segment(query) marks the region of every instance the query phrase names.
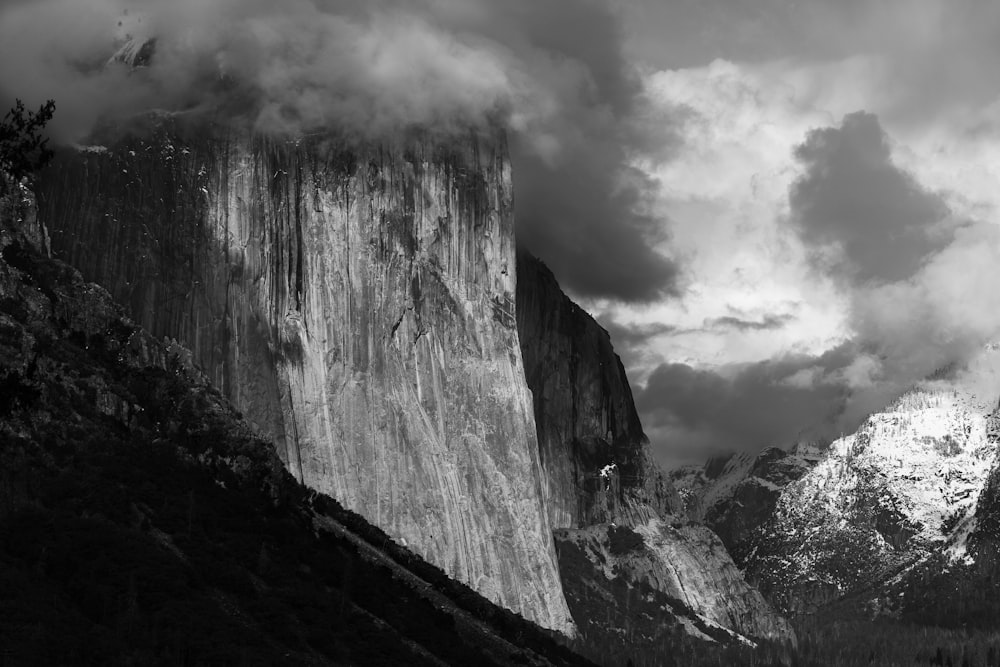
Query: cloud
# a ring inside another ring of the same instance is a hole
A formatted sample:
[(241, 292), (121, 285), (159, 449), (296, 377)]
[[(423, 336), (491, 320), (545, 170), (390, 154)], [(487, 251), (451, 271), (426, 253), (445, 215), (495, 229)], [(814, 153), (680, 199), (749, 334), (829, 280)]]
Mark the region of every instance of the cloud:
[(598, 321), (608, 332), (616, 347), (631, 348), (645, 344), (656, 337), (671, 333), (677, 330), (675, 326), (664, 323), (656, 323), (626, 324), (607, 317), (599, 317)]
[[(677, 233), (695, 252), (694, 283), (671, 315), (657, 311), (656, 318), (678, 327), (661, 345), (660, 365), (650, 369), (647, 353), (635, 393), (644, 425), (659, 457), (666, 463), (703, 458), (715, 451), (790, 444), (802, 436), (833, 438), (852, 431), (869, 414), (944, 366), (961, 366), (1000, 334), (1000, 293), (984, 288), (1000, 264), (1000, 226), (995, 222), (1000, 198), (985, 184), (963, 177), (969, 142), (985, 157), (980, 141), (938, 129), (934, 141), (916, 142), (903, 130), (904, 144), (895, 143), (875, 115), (862, 112), (833, 116), (807, 87), (775, 88), (775, 81), (811, 80), (805, 68), (783, 78), (779, 66), (749, 67), (715, 63), (702, 71), (656, 75), (654, 81), (691, 106), (695, 125), (676, 162), (659, 169), (679, 226)], [(747, 267), (734, 281), (719, 281), (727, 267), (741, 262)], [(706, 158), (718, 178), (696, 171)], [(814, 75), (825, 82), (830, 68), (816, 66)], [(614, 312), (621, 319), (642, 319), (628, 310)], [(708, 220), (697, 227), (691, 212)], [(778, 304), (799, 303), (794, 311)]]
[(879, 377), (900, 387), (925, 377), (946, 365), (965, 362), (986, 343), (999, 340), (1000, 332), (1000, 294), (984, 286), (1000, 265), (1000, 226), (985, 222), (971, 222), (958, 230), (951, 244), (928, 260), (919, 273), (904, 281), (856, 290), (852, 297), (851, 321), (858, 340), (863, 342), (879, 360)]
[[(510, 129), (517, 190), (516, 213), (525, 241), (575, 293), (640, 301), (676, 291), (677, 267), (652, 247), (651, 236), (660, 236), (661, 222), (647, 215), (650, 184), (628, 166), (631, 155), (644, 146), (637, 80), (623, 56), (619, 20), (600, 0), (47, 0), (8, 0), (0, 9), (0, 104), (22, 97), (30, 106), (54, 97), (58, 109), (50, 130), (58, 141), (82, 141), (99, 121), (126, 118), (146, 109), (225, 114), (264, 132), (289, 135), (326, 130), (346, 138), (375, 139), (416, 127), (449, 134), (500, 123)], [(155, 37), (155, 53), (147, 66), (136, 70), (108, 60), (127, 35), (138, 43)]]
[(693, 67), (721, 58), (750, 64), (784, 59), (809, 63), (837, 60), (866, 53), (887, 61), (890, 71), (881, 92), (893, 98), (893, 108), (910, 117), (940, 118), (943, 111), (955, 105), (983, 106), (997, 94), (990, 75), (1000, 60), (1000, 52), (995, 39), (1000, 22), (1000, 7), (989, 0), (964, 0), (960, 5), (946, 0), (881, 0), (877, 3), (858, 0), (759, 0), (752, 3), (735, 3), (730, 0), (702, 0), (665, 3), (658, 0), (621, 1), (635, 56), (662, 68)]
[(633, 302), (647, 302), (679, 294), (680, 270), (676, 264), (655, 249), (654, 240), (662, 240), (664, 221), (643, 212), (644, 204), (653, 187), (644, 179), (622, 184), (618, 175), (606, 171), (605, 164), (625, 160), (619, 145), (601, 137), (605, 130), (615, 132), (614, 128), (595, 127), (589, 138), (569, 146), (562, 160), (552, 163), (515, 150), (514, 182), (522, 242), (546, 261), (563, 285), (578, 296), (610, 298)]
[[(714, 369), (699, 369), (686, 364), (664, 363), (654, 370), (643, 388), (636, 393), (636, 403), (652, 442), (663, 458), (685, 458), (691, 454), (690, 443), (698, 443), (704, 457), (722, 451), (756, 451), (768, 445), (788, 446), (800, 437), (830, 437), (841, 425), (848, 398), (846, 386), (831, 379), (830, 372), (850, 359), (852, 350), (845, 346), (820, 356), (792, 355), (750, 364), (736, 364)], [(802, 376), (811, 375), (808, 382), (800, 382)]]
[(754, 331), (771, 331), (779, 329), (796, 319), (795, 315), (787, 314), (768, 314), (759, 320), (749, 320), (734, 316), (723, 316), (710, 319), (705, 321), (704, 328), (710, 330), (736, 330), (741, 332)]
[(992, 221), (969, 218), (955, 221), (946, 202), (947, 192), (931, 193), (911, 174), (894, 165), (889, 139), (873, 114), (855, 113), (845, 116), (840, 126), (812, 131), (794, 152), (806, 171), (790, 188), (790, 224), (820, 258), (815, 265), (840, 283), (848, 299), (847, 323), (859, 357), (841, 373), (845, 383), (859, 393), (852, 401), (858, 411), (878, 409), (870, 399), (901, 392), (943, 366), (967, 361), (977, 350), (1000, 335), (1000, 298), (980, 286), (1000, 263), (1000, 228)]
[(812, 252), (812, 261), (831, 275), (857, 283), (872, 281), (883, 283), (895, 282), (912, 276), (929, 256), (945, 247), (950, 239), (943, 224), (949, 211), (941, 197), (922, 188), (911, 175), (893, 164), (888, 138), (874, 114), (857, 112), (845, 116), (839, 127), (813, 130), (795, 150), (795, 156), (805, 169), (805, 173), (792, 184), (789, 195), (792, 223)]
[[(234, 116), (236, 110), (257, 128), (270, 132), (299, 132), (331, 127), (375, 136), (410, 126), (453, 123), (481, 124), (495, 114), (512, 114), (511, 106), (529, 97), (532, 83), (485, 35), (452, 34), (415, 8), (411, 12), (388, 2), (361, 3), (290, 0), (270, 3), (259, 0), (223, 0), (208, 3), (191, 0), (34, 0), (5, 7), (2, 14), (0, 87), (5, 95), (56, 97), (61, 109), (55, 129), (80, 140), (98, 118), (120, 118), (148, 108), (183, 110), (225, 107)], [(148, 66), (132, 73), (124, 64), (106, 64), (118, 45), (128, 38), (140, 43), (155, 37), (156, 51)], [(125, 96), (106, 95), (113, 85)], [(546, 101), (529, 112), (542, 114)]]
[(623, 323), (606, 314), (597, 318), (598, 322), (608, 333), (616, 352), (620, 357), (627, 369), (638, 363), (644, 358), (651, 343), (658, 338), (676, 332), (678, 328), (669, 324), (656, 322), (650, 323)]

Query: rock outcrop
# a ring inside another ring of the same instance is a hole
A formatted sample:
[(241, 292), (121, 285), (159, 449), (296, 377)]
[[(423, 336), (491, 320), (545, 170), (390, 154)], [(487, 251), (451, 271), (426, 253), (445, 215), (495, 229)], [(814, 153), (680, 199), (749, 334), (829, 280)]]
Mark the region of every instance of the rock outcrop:
[(550, 269), (523, 250), (518, 252), (516, 313), (527, 382), (532, 392), (550, 521), (555, 528), (571, 528), (609, 522), (639, 524), (679, 509), (679, 501), (671, 485), (649, 455), (648, 442), (639, 419), (625, 371), (606, 331), (586, 312), (563, 293)]
[(257, 433), (274, 441), (289, 471), (310, 487), (328, 493), (479, 592), (545, 626), (571, 634), (572, 625), (560, 585), (542, 481), (531, 396), (525, 384), (514, 309), (516, 270), (508, 157), (502, 134), (449, 138), (415, 136), (394, 144), (351, 145), (326, 137), (287, 141), (168, 118), (152, 118), (142, 132), (108, 137), (105, 145), (60, 156), (41, 182), (39, 214), (51, 232), (53, 252), (108, 289), (153, 335), (175, 337), (191, 350), (194, 361), (251, 421)]
[(599, 652), (591, 654), (595, 659), (608, 660), (612, 655), (629, 656), (636, 665), (658, 665), (667, 653), (702, 643), (753, 646), (761, 642), (784, 647), (795, 645), (794, 636), (786, 620), (774, 613), (756, 590), (748, 586), (718, 537), (704, 526), (670, 516), (633, 527), (614, 524), (603, 524), (555, 531), (565, 593), (581, 633)]
[(788, 623), (774, 613), (757, 591), (748, 586), (719, 539), (710, 530), (683, 517), (679, 497), (650, 454), (622, 364), (613, 349), (607, 332), (587, 313), (563, 294), (551, 272), (540, 262), (521, 251), (518, 256), (517, 317), (527, 380), (533, 394), (546, 500), (555, 532), (564, 591), (582, 635), (607, 652), (593, 655), (602, 660), (630, 655), (636, 664), (661, 664), (665, 646), (676, 646), (692, 639), (713, 642), (739, 642), (748, 638), (790, 643), (795, 641)]

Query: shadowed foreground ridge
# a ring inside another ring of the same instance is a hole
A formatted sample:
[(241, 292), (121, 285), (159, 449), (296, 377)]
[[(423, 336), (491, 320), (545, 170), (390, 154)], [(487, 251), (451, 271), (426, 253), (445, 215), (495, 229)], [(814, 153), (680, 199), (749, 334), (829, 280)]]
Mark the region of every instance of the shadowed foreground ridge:
[(84, 281), (76, 270), (35, 251), (44, 238), (34, 225), (30, 193), (18, 191), (0, 201), (0, 604), (0, 663), (17, 665), (110, 664), (331, 665), (335, 664), (458, 665), (588, 665), (536, 626), (491, 603), (394, 542), (387, 535), (330, 498), (306, 489), (289, 475), (269, 444), (252, 435), (242, 418), (191, 364), (189, 352), (168, 340), (162, 344), (126, 318), (102, 288)]

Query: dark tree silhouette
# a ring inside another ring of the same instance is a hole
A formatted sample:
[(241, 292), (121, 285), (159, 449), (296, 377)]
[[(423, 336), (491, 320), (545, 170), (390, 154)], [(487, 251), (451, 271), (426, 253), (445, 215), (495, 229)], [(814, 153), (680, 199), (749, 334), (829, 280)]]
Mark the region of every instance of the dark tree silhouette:
[(27, 111), (22, 101), (17, 99), (14, 107), (9, 110), (0, 121), (0, 171), (4, 171), (17, 182), (44, 166), (53, 157), (53, 151), (47, 147), (48, 139), (42, 138), (41, 131), (51, 119), (55, 110), (55, 104), (53, 100), (46, 101), (36, 112)]

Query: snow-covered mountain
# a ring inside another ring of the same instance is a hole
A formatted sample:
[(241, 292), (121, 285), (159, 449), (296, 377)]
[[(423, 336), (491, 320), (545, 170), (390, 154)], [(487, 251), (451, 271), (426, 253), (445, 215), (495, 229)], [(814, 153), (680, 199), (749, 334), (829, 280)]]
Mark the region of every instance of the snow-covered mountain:
[(1000, 346), (987, 345), (964, 366), (945, 370), (920, 383), (884, 409), (868, 417), (855, 433), (841, 437), (827, 447), (803, 443), (788, 451), (770, 447), (757, 455), (739, 454), (711, 461), (703, 467), (676, 470), (671, 477), (693, 519), (702, 520), (720, 535), (744, 573), (778, 608), (793, 614), (811, 612), (839, 600), (848, 600), (867, 613), (909, 614), (917, 600), (927, 601), (936, 589), (953, 591), (960, 584), (946, 578), (962, 572), (962, 581), (980, 580), (993, 572), (994, 515), (1000, 516), (990, 480), (1000, 489), (1000, 472), (997, 467), (997, 404), (1000, 397)]
[(947, 562), (972, 562), (965, 543), (975, 527), (977, 504), (996, 460), (997, 446), (991, 425), (1000, 387), (1000, 353), (995, 345), (983, 349), (967, 366), (921, 383), (880, 412), (871, 415), (855, 433), (834, 441), (824, 457), (807, 473), (783, 489), (770, 518), (757, 531), (742, 564), (749, 578), (778, 606), (790, 612), (804, 612), (848, 594), (867, 588), (877, 592), (922, 562), (939, 555)]
[(821, 443), (801, 442), (788, 451), (775, 447), (769, 447), (755, 455), (745, 452), (736, 453), (712, 458), (703, 466), (686, 466), (671, 472), (671, 480), (681, 499), (688, 516), (694, 521), (711, 526), (738, 563), (748, 550), (747, 545), (757, 528), (769, 519), (784, 488), (792, 482), (799, 479), (822, 459), (825, 448)]

